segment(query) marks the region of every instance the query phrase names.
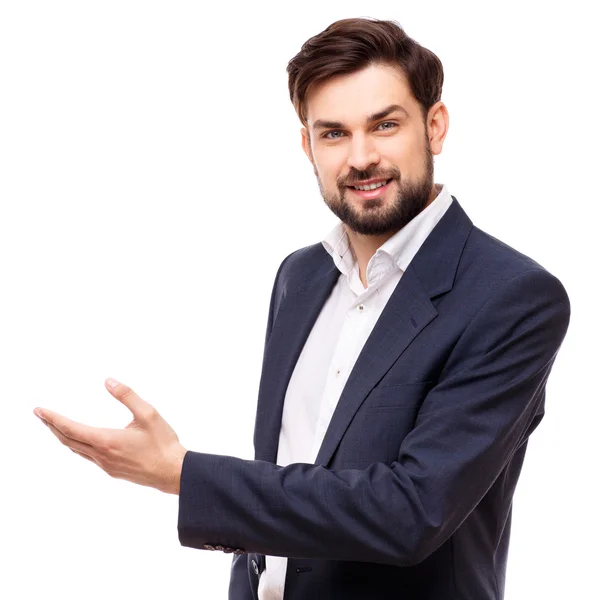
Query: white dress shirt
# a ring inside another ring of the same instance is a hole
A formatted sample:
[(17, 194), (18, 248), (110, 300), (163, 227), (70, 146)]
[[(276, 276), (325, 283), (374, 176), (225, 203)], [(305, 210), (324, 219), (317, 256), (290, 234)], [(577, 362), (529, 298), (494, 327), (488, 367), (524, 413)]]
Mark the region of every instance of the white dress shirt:
[[(452, 199), (445, 185), (437, 185), (439, 192), (435, 200), (410, 222), (382, 245), (369, 261), (366, 272), (367, 288), (363, 286), (349, 240), (343, 225), (339, 223), (322, 242), (340, 272), (339, 278), (323, 307), (309, 335), (293, 371), (285, 396), (277, 457), (277, 465), (284, 466), (294, 463), (314, 463), (340, 396), (357, 359), (365, 343), (408, 265), (428, 236), (450, 206)], [(266, 556), (266, 568), (260, 576), (258, 594), (260, 600), (283, 600), (287, 564), (287, 558)]]

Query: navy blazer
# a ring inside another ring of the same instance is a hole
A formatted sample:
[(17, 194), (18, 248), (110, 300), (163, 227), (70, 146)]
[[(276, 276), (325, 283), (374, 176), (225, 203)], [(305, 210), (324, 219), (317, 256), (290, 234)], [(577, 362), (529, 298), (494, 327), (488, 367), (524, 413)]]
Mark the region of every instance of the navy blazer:
[(256, 461), (192, 452), (185, 454), (181, 479), (178, 530), (182, 545), (234, 553), (229, 592), (229, 600), (255, 600), (265, 554), (289, 557), (284, 600), (501, 600), (504, 590), (512, 500), (529, 436), (543, 417), (546, 381), (569, 324), (569, 298), (560, 282), (536, 262), (475, 227), (454, 197), (452, 204), (420, 248), (400, 280), (361, 353), (343, 391), (314, 464), (275, 465), (282, 413), (287, 384), (310, 330), (340, 274), (321, 244), (298, 250), (283, 261), (277, 275), (271, 300), (254, 435)]

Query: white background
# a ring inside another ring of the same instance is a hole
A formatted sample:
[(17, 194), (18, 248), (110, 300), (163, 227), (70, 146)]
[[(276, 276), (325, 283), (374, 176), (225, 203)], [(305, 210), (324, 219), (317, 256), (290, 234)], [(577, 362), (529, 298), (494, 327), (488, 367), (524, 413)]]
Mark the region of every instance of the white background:
[(534, 258), (562, 280), (572, 300), (572, 322), (547, 387), (547, 416), (532, 438), (515, 500), (506, 599), (597, 598), (598, 527), (598, 366), (596, 306), (598, 185), (597, 44), (592, 2), (315, 2), (283, 3), (80, 1), (0, 1), (0, 308), (0, 357), (3, 373), (1, 454), (2, 598), (226, 598), (230, 556), (180, 547), (177, 537), (177, 498), (112, 478), (60, 445), (31, 411), (40, 405), (93, 425), (123, 427), (130, 414), (103, 389), (108, 376), (122, 380), (157, 407), (189, 449), (251, 458), (253, 426), (268, 302), (277, 266), (293, 249), (317, 242), (336, 222), (320, 198), (311, 168), (300, 147), (299, 123), (287, 96), (286, 64), (305, 40), (339, 18), (361, 16), (395, 19), (443, 60), (446, 79), (443, 96), (452, 122), (443, 154), (436, 159), (436, 181), (446, 183), (478, 226)]

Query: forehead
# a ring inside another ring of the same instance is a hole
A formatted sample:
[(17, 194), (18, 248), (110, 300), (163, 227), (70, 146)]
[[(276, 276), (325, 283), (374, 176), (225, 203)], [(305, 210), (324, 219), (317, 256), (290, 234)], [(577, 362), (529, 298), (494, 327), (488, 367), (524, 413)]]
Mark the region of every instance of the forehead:
[(405, 108), (410, 115), (418, 110), (418, 104), (412, 93), (404, 75), (399, 68), (389, 65), (371, 65), (361, 70), (347, 75), (337, 76), (309, 90), (306, 100), (305, 106), (308, 125), (311, 127), (316, 120), (323, 120), (341, 122), (347, 124), (362, 124), (367, 116), (379, 111), (387, 106), (397, 104)]

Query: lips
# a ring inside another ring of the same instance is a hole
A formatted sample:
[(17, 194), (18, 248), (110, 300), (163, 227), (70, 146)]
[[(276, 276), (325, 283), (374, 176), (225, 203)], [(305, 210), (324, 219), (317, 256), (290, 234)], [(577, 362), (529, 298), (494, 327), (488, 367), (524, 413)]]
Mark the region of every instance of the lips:
[(355, 195), (363, 199), (374, 199), (379, 197), (385, 193), (393, 180), (391, 179), (380, 179), (376, 180), (372, 180), (365, 182), (358, 182), (354, 184), (346, 187)]
[(372, 190), (382, 186), (389, 183), (390, 179), (370, 179), (372, 180), (360, 181), (350, 185), (346, 186), (354, 189), (358, 189), (364, 191)]
[(365, 191), (370, 190), (374, 190), (390, 182), (390, 179), (380, 179), (375, 181), (371, 180), (371, 181), (357, 183), (348, 187), (354, 187), (352, 188)]

